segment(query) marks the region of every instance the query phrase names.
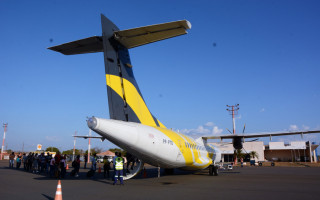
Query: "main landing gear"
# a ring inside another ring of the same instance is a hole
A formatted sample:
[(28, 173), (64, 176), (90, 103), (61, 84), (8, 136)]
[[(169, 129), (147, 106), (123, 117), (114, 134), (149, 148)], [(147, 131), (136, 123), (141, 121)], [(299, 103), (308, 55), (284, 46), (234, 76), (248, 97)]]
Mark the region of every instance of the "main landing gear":
[(209, 168), (209, 175), (211, 176), (215, 175), (213, 176), (218, 176), (218, 166), (210, 165)]

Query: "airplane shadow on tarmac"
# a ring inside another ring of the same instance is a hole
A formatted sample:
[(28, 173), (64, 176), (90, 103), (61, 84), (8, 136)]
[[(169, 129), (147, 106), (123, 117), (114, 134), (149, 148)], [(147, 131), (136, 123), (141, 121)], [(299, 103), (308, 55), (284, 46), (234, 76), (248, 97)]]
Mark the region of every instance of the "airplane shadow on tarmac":
[[(93, 177), (87, 177), (87, 171), (89, 171), (89, 169), (88, 168), (86, 172), (85, 169), (81, 169), (79, 173), (79, 177), (70, 176), (70, 170), (67, 172), (64, 178), (61, 178), (61, 180), (80, 180), (78, 181), (85, 180), (89, 180), (96, 181), (107, 184), (113, 184), (113, 181), (111, 177), (112, 177), (114, 173), (113, 170), (110, 170), (110, 177), (108, 178), (104, 178), (103, 173), (103, 172), (100, 173), (96, 172)], [(208, 170), (194, 171), (185, 171), (177, 169), (175, 169), (174, 174), (170, 175), (166, 175), (164, 169), (160, 169), (160, 177), (167, 176), (172, 176), (191, 175), (195, 175), (208, 176)], [(146, 171), (142, 170), (138, 175), (131, 179), (143, 179), (158, 178), (158, 172), (157, 168), (148, 168), (150, 169), (146, 169)], [(34, 179), (39, 180), (54, 180), (54, 179), (58, 180), (58, 178), (56, 178), (50, 177), (44, 174), (39, 174), (39, 176), (34, 178)]]
[(49, 200), (54, 200), (54, 198), (45, 194), (42, 194), (43, 196)]

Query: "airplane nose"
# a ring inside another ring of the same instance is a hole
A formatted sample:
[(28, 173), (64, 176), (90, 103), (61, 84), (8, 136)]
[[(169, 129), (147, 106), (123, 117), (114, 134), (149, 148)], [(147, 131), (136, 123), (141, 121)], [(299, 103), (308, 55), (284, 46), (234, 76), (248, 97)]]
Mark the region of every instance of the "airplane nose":
[(94, 117), (92, 117), (87, 120), (87, 124), (90, 129), (95, 129), (97, 126), (97, 119)]

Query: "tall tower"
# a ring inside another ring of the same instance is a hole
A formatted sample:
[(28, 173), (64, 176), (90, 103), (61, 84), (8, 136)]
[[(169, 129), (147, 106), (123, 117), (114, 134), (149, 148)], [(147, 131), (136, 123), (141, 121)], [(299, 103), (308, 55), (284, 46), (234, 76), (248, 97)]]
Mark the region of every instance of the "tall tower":
[(233, 125), (233, 133), (234, 135), (236, 131), (234, 130), (236, 129), (235, 124), (235, 118), (234, 116), (238, 114), (239, 106), (239, 104), (235, 104), (237, 105), (231, 105), (233, 106), (225, 105), (229, 108), (225, 109), (230, 112), (229, 113), (232, 115)]

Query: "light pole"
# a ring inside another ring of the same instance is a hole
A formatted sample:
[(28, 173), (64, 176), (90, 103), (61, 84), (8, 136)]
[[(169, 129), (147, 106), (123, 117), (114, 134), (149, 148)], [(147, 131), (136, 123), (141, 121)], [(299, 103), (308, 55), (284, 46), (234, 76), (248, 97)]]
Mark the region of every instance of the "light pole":
[[(235, 134), (235, 117), (233, 116), (237, 115), (237, 111), (239, 110), (239, 104), (235, 104), (237, 105), (233, 105), (231, 106), (227, 105), (228, 108), (226, 110), (230, 112), (232, 116), (233, 122), (233, 134)], [(232, 109), (229, 109), (230, 108)]]
[[(232, 115), (233, 125), (233, 133), (235, 136), (236, 132), (235, 122), (235, 118), (234, 116), (238, 114), (239, 106), (239, 104), (235, 104), (237, 105), (231, 105), (233, 106), (225, 105), (229, 108), (225, 109), (230, 112), (229, 113)], [(234, 161), (235, 166), (237, 163), (237, 157), (236, 150), (235, 149), (234, 153), (235, 151), (234, 156), (235, 154)]]
[[(73, 162), (75, 158), (75, 149), (76, 141), (76, 137), (75, 138), (74, 136), (74, 142), (73, 155)], [(76, 136), (77, 132), (78, 131), (75, 131), (75, 135)]]
[(4, 133), (2, 146), (1, 155), (1, 160), (3, 160), (4, 145), (5, 141), (6, 130), (7, 130), (8, 123), (4, 124), (3, 125), (4, 129)]
[(90, 154), (91, 148), (90, 139), (91, 133), (91, 129), (89, 129), (89, 134), (88, 147), (88, 156), (87, 163), (90, 163)]

